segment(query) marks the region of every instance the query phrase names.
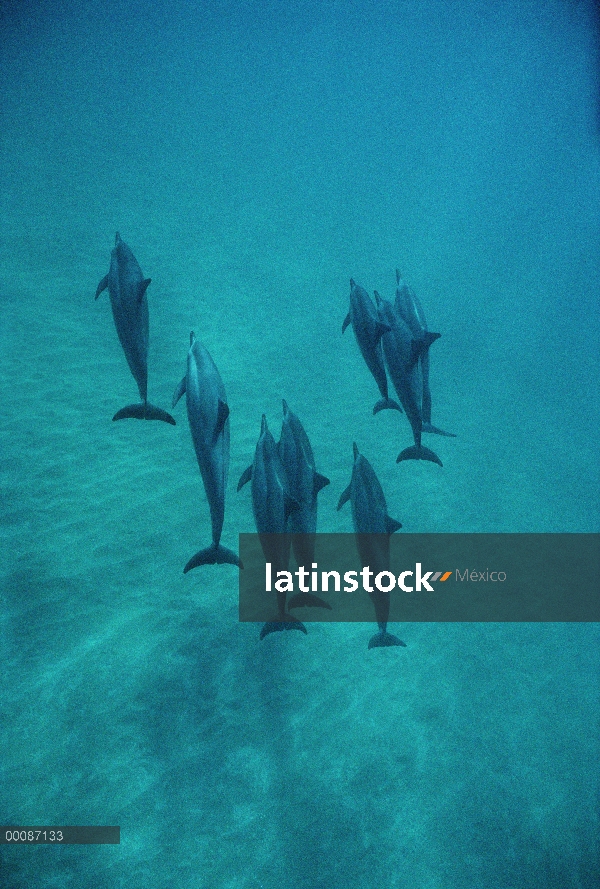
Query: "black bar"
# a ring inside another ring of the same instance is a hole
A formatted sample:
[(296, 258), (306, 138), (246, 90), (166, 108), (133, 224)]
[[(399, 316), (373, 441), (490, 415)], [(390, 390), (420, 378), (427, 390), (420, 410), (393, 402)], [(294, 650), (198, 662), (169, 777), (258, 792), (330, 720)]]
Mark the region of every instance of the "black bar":
[[(282, 585), (293, 582), (286, 595), (287, 602), (304, 587), (329, 605), (331, 610), (321, 607), (298, 607), (290, 613), (304, 622), (332, 622), (373, 621), (374, 613), (373, 601), (361, 579), (361, 571), (367, 564), (375, 577), (381, 571), (381, 584), (389, 585), (389, 622), (473, 621), (478, 622), (596, 622), (600, 621), (600, 534), (413, 534), (402, 532), (389, 535), (317, 534), (310, 544), (314, 548), (315, 586), (313, 590), (312, 564), (303, 566), (306, 575), (298, 577), (293, 556), (288, 566), (278, 565), (264, 552), (282, 553), (290, 550), (274, 539), (278, 536), (240, 534), (239, 553), (245, 569), (239, 572), (239, 617), (241, 621), (277, 621), (279, 603), (275, 585), (277, 568), (281, 569)], [(335, 571), (340, 577), (340, 591), (323, 581), (323, 572)], [(357, 586), (342, 581), (346, 572), (353, 575)], [(431, 582), (421, 584), (421, 574), (427, 574)], [(290, 582), (282, 575), (289, 570)]]
[(120, 826), (0, 826), (0, 844), (11, 845), (37, 845), (41, 844), (56, 845), (87, 844), (120, 844)]

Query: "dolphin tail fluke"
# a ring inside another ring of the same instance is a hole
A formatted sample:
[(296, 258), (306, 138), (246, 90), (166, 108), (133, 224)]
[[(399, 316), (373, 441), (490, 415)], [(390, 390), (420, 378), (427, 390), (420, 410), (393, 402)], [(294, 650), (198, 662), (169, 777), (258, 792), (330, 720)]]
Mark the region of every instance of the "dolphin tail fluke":
[(168, 423), (171, 425), (176, 425), (175, 419), (166, 411), (147, 402), (143, 403), (128, 405), (117, 412), (113, 417), (113, 421), (128, 418), (132, 418), (146, 420), (160, 420)]
[(406, 647), (406, 644), (394, 635), (385, 631), (379, 631), (369, 640), (368, 649), (371, 649), (377, 647), (388, 647), (397, 646)]
[(145, 414), (144, 419), (149, 420), (159, 420), (167, 423), (171, 425), (176, 425), (175, 419), (166, 411), (147, 402), (145, 406)]
[(457, 437), (456, 434), (444, 431), (434, 426), (430, 423), (423, 422), (422, 427), (422, 432), (430, 433), (448, 437)]
[(388, 397), (380, 399), (375, 405), (373, 409), (373, 414), (375, 415), (381, 411), (387, 409), (396, 410), (403, 413), (401, 406), (394, 400)]
[(310, 593), (300, 592), (291, 598), (288, 603), (288, 609), (300, 607), (320, 607), (332, 610), (332, 606), (322, 599)]
[(184, 575), (192, 569), (202, 565), (215, 564), (231, 564), (242, 568), (243, 566), (237, 554), (222, 545), (218, 545), (212, 544), (212, 545), (196, 553), (187, 563), (183, 571)]
[(407, 460), (423, 460), (435, 463), (442, 467), (443, 465), (439, 457), (431, 450), (423, 446), (412, 446), (402, 451), (398, 456), (396, 462), (398, 463)]
[(264, 624), (260, 634), (260, 638), (261, 640), (271, 633), (287, 630), (299, 630), (307, 635), (307, 631), (303, 623), (288, 613), (281, 616)]

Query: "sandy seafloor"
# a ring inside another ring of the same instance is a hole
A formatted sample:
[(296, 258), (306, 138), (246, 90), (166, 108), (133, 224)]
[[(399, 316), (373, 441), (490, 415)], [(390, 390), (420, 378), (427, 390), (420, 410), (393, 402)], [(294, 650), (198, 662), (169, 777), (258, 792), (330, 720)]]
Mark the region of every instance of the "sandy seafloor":
[[(114, 330), (108, 298), (93, 299), (118, 229), (151, 280), (150, 400), (166, 408), (183, 373), (191, 328), (206, 345), (221, 371), (231, 411), (231, 463), (223, 542), (237, 549), (237, 533), (254, 529), (248, 488), (236, 495), (237, 478), (251, 461), (263, 411), (277, 437), (284, 397), (309, 431), (319, 468), (332, 482), (319, 496), (319, 530), (351, 531), (350, 510), (335, 507), (350, 478), (353, 440), (371, 461), (385, 490), (390, 513), (410, 532), (598, 532), (599, 496), (598, 393), (600, 242), (596, 24), (586, 3), (289, 2), (19, 3), (1, 3), (0, 487), (1, 555), (0, 823), (4, 824), (119, 824), (120, 846), (0, 847), (1, 889), (111, 889), (117, 887), (200, 889), (592, 889), (599, 879), (600, 635), (596, 624), (394, 624), (407, 648), (366, 650), (374, 625), (309, 624), (308, 634), (278, 633), (259, 643), (257, 626), (237, 623), (237, 569), (219, 565), (181, 573), (188, 558), (211, 539), (208, 509), (181, 401), (175, 426), (110, 419), (138, 396)], [(434, 423), (457, 433), (457, 439), (427, 438), (445, 466), (394, 460), (411, 441), (405, 417), (370, 413), (378, 394), (349, 329), (342, 338), (350, 277), (392, 299), (397, 264), (423, 301), (430, 327), (443, 333), (431, 352)]]

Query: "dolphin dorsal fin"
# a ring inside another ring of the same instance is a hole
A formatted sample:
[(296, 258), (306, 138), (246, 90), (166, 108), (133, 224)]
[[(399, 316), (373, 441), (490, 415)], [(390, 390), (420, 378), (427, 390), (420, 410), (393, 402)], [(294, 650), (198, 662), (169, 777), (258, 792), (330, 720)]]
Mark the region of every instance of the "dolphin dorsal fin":
[(150, 278), (141, 281), (138, 286), (138, 303), (141, 303), (146, 292), (147, 288), (151, 282)]
[(228, 405), (221, 399), (219, 398), (217, 420), (215, 426), (213, 437), (213, 444), (215, 443), (222, 432), (230, 413)]

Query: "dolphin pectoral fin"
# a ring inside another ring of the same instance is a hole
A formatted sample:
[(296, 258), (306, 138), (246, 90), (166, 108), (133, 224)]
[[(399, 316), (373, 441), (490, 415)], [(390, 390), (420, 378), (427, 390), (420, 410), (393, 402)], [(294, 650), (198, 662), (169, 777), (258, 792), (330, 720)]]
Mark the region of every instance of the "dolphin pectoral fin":
[(427, 351), (432, 343), (441, 337), (441, 333), (426, 331), (423, 336), (424, 347), (423, 351)]
[(386, 631), (379, 631), (369, 640), (368, 649), (371, 649), (377, 647), (389, 647), (396, 646), (407, 647), (406, 644), (397, 637)]
[(260, 634), (261, 640), (271, 633), (276, 632), (295, 629), (307, 634), (305, 626), (296, 618), (292, 615), (288, 614), (284, 614), (264, 624)]
[(128, 418), (132, 418), (146, 420), (160, 420), (168, 423), (171, 425), (176, 425), (175, 419), (167, 412), (147, 402), (145, 402), (129, 405), (119, 410), (113, 417), (113, 421)]
[(151, 282), (150, 278), (141, 281), (138, 286), (138, 291), (137, 296), (138, 300), (138, 304), (141, 303), (146, 292), (147, 288)]
[(398, 463), (409, 459), (418, 460), (423, 460), (435, 463), (442, 467), (443, 465), (439, 457), (431, 450), (423, 446), (412, 446), (402, 451), (398, 456), (396, 462)]
[(388, 534), (391, 534), (398, 530), (402, 528), (402, 524), (388, 515), (386, 515), (385, 518), (386, 530)]
[(186, 391), (186, 381), (187, 377), (185, 375), (175, 390), (172, 401), (172, 408), (174, 408), (179, 400)]
[(252, 476), (252, 464), (243, 472), (238, 483), (237, 488), (238, 493), (244, 485), (249, 482)]
[(216, 442), (223, 429), (226, 422), (229, 416), (230, 411), (228, 405), (219, 398), (217, 419), (213, 435), (213, 447)]
[(430, 433), (448, 437), (457, 437), (457, 435), (440, 429), (434, 426), (430, 423), (425, 423), (425, 421), (422, 425), (422, 432)]
[(108, 274), (99, 282), (94, 299), (98, 299), (99, 296), (104, 290), (108, 288), (109, 275)]
[(385, 409), (389, 409), (396, 410), (403, 413), (401, 406), (394, 400), (390, 398), (383, 398), (378, 401), (375, 405), (373, 409), (373, 415), (375, 415), (381, 411)]
[(202, 565), (217, 564), (231, 564), (243, 568), (243, 566), (237, 554), (225, 547), (220, 545), (217, 546), (213, 543), (212, 545), (196, 553), (188, 562), (183, 570), (184, 575), (192, 569)]
[(313, 594), (304, 592), (300, 592), (291, 598), (288, 603), (288, 609), (302, 607), (322, 607), (332, 611), (332, 607), (330, 604)]
[(326, 486), (330, 484), (330, 480), (326, 477), (320, 474), (315, 472), (313, 483), (313, 492), (315, 496)]
[(338, 512), (345, 503), (349, 501), (351, 497), (351, 483), (345, 490), (340, 497), (337, 508)]
[(346, 329), (351, 323), (351, 318), (350, 311), (345, 318), (342, 327), (342, 334), (344, 333)]
[(427, 355), (431, 344), (441, 337), (441, 334), (428, 331), (426, 331), (421, 339), (413, 339), (411, 343), (411, 356), (408, 363), (409, 370), (412, 366), (413, 368), (417, 361)]

